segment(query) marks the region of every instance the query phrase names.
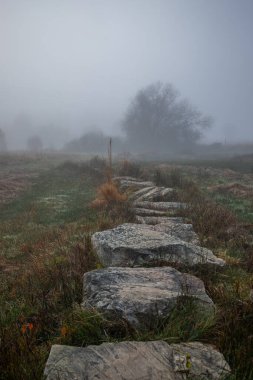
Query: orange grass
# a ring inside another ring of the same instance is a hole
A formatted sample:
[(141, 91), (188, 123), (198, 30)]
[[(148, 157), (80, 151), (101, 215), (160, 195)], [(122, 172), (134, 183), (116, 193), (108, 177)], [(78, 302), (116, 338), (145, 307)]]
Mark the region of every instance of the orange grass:
[(97, 191), (97, 198), (91, 203), (92, 207), (97, 208), (101, 208), (105, 206), (107, 206), (111, 204), (123, 202), (127, 200), (127, 196), (126, 195), (121, 193), (116, 185), (112, 182), (106, 182), (99, 187)]

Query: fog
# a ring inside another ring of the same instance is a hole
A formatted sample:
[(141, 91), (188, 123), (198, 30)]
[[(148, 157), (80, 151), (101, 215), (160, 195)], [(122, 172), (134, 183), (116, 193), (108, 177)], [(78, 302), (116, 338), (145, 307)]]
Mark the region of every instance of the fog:
[(40, 135), (45, 146), (58, 148), (87, 131), (99, 129), (108, 134), (121, 134), (121, 121), (131, 100), (139, 89), (157, 81), (171, 83), (203, 113), (214, 117), (214, 125), (205, 135), (204, 142), (219, 142), (253, 141), (253, 73), (253, 4), (252, 0), (72, 0), (0, 0), (0, 127), (5, 133), (9, 149), (24, 149), (28, 137), (35, 134)]

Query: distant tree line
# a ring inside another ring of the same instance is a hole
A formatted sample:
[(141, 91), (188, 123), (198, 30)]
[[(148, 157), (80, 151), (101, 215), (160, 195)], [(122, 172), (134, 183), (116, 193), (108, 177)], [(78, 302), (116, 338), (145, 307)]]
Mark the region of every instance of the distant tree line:
[[(212, 122), (211, 118), (203, 116), (190, 102), (180, 97), (178, 91), (170, 84), (163, 84), (159, 82), (150, 85), (138, 91), (129, 106), (122, 120), (122, 130), (125, 134), (125, 138), (113, 138), (113, 148), (114, 152), (119, 152), (128, 151), (136, 153), (172, 153), (176, 152), (180, 153), (193, 150), (202, 135), (204, 129), (210, 127)], [(65, 150), (73, 152), (100, 153), (105, 152), (108, 142), (108, 136), (100, 132), (90, 132), (85, 134), (80, 138), (72, 141), (65, 145)]]
[[(70, 152), (93, 154), (99, 153), (106, 154), (110, 137), (100, 131), (95, 131), (91, 132), (88, 132), (84, 134), (78, 139), (73, 140), (66, 144), (64, 148), (65, 151)], [(121, 152), (124, 147), (124, 141), (118, 137), (113, 137), (113, 148), (114, 152)]]

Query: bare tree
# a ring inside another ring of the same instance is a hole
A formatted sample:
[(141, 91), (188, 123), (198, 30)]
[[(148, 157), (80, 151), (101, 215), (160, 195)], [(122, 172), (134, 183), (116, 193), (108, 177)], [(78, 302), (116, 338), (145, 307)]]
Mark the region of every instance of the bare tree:
[(27, 149), (33, 152), (38, 152), (42, 151), (43, 147), (43, 144), (41, 138), (38, 136), (33, 136), (29, 138), (28, 137), (27, 144)]
[(0, 130), (0, 152), (5, 152), (7, 151), (7, 147), (5, 135), (4, 131), (1, 128)]
[(203, 129), (211, 125), (211, 118), (205, 117), (186, 100), (180, 98), (177, 90), (170, 84), (163, 84), (159, 82), (147, 87), (139, 91), (131, 103), (127, 111), (123, 120), (123, 128), (132, 147), (140, 151), (154, 151), (158, 149), (161, 153), (170, 150), (176, 150), (194, 145), (200, 138)]

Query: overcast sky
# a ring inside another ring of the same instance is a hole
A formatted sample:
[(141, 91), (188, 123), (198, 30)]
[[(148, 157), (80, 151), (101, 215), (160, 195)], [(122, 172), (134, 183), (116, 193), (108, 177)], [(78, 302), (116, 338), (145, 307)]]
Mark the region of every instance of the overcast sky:
[(158, 80), (171, 83), (205, 114), (213, 115), (216, 124), (208, 134), (209, 141), (232, 141), (236, 138), (244, 141), (253, 140), (253, 0), (0, 0), (0, 126), (7, 131), (7, 137), (13, 138), (15, 128), (20, 127), (20, 143), (37, 128), (44, 127), (44, 140), (51, 141), (56, 130), (61, 127), (60, 141), (67, 140), (94, 126), (110, 133), (117, 133), (120, 129), (120, 121), (131, 99), (139, 89)]

